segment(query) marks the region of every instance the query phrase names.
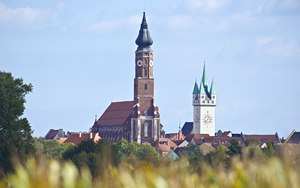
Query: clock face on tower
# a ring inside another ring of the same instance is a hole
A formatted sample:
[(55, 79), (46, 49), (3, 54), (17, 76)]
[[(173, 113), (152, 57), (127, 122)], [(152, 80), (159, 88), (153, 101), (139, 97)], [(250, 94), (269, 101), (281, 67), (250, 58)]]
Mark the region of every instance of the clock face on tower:
[(152, 68), (153, 64), (153, 61), (151, 59), (149, 64)]
[(137, 64), (140, 68), (141, 67), (143, 63), (141, 62), (143, 61), (139, 60), (138, 59)]
[(211, 115), (207, 113), (208, 114), (204, 114), (203, 117), (202, 122), (206, 125), (210, 125), (212, 123), (213, 119)]

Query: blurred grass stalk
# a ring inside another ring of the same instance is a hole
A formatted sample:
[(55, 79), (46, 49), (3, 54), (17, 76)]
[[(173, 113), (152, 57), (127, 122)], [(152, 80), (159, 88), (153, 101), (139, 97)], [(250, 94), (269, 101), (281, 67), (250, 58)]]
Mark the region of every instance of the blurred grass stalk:
[(288, 156), (284, 159), (280, 159), (276, 157), (268, 158), (263, 155), (254, 149), (250, 149), (242, 154), (241, 160), (236, 157), (232, 158), (229, 168), (222, 167), (221, 165), (215, 168), (205, 163), (199, 164), (202, 167), (195, 168), (201, 171), (193, 171), (187, 159), (183, 158), (176, 161), (162, 161), (156, 167), (144, 161), (139, 166), (134, 169), (131, 165), (123, 163), (119, 168), (108, 166), (102, 176), (92, 177), (90, 171), (86, 166), (82, 166), (80, 170), (71, 162), (60, 162), (57, 160), (42, 158), (38, 159), (30, 158), (24, 166), (17, 162), (15, 173), (8, 175), (0, 180), (0, 188), (14, 187), (15, 188), (30, 188), (34, 187), (45, 188), (77, 188), (81, 187), (85, 188), (94, 187), (119, 187), (130, 188), (157, 187), (162, 188), (166, 187), (175, 188), (183, 187), (187, 188), (202, 187), (276, 187), (300, 187), (300, 167), (299, 163), (294, 163)]

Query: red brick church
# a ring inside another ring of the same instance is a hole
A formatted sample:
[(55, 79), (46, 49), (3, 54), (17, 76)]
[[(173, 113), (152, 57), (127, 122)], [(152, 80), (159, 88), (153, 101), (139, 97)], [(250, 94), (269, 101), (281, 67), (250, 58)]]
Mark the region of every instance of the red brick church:
[(153, 52), (150, 46), (154, 43), (150, 35), (144, 11), (142, 21), (138, 36), (135, 42), (138, 46), (135, 52), (135, 67), (134, 90), (134, 96), (133, 101), (113, 102), (110, 105), (98, 120), (96, 120), (92, 128), (92, 133), (98, 133), (101, 138), (109, 140), (111, 143), (116, 142), (122, 139), (126, 139), (130, 142), (146, 143), (150, 143), (163, 136), (164, 132), (160, 123), (160, 115), (154, 99), (154, 88), (153, 65)]

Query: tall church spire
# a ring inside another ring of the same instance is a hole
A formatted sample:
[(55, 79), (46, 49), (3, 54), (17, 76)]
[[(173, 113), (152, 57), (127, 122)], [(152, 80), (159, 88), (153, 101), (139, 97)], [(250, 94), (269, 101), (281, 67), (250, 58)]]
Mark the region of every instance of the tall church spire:
[(139, 34), (135, 42), (138, 46), (137, 50), (135, 51), (151, 51), (152, 53), (152, 50), (150, 46), (153, 44), (153, 41), (150, 35), (150, 33), (148, 29), (148, 25), (146, 19), (145, 12), (143, 12), (143, 17), (141, 25), (139, 32)]
[(203, 83), (203, 86), (207, 87), (208, 85), (206, 74), (205, 65), (205, 61), (204, 63), (203, 74), (201, 82)]

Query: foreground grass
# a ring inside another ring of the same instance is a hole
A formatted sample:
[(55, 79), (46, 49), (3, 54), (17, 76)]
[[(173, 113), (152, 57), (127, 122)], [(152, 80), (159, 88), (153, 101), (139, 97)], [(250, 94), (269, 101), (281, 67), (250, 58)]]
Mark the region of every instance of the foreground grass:
[(202, 164), (200, 169), (197, 173), (192, 171), (187, 160), (183, 159), (173, 162), (166, 162), (161, 164), (156, 167), (148, 163), (143, 163), (135, 169), (125, 164), (118, 168), (109, 167), (101, 177), (91, 178), (90, 170), (84, 167), (79, 171), (73, 163), (65, 162), (61, 163), (56, 160), (43, 159), (37, 160), (33, 158), (28, 160), (25, 166), (20, 165), (16, 165), (16, 173), (7, 176), (0, 180), (0, 188), (12, 187), (21, 188), (38, 187), (49, 188), (66, 187), (64, 188), (83, 187), (126, 187), (131, 188), (156, 187), (165, 188), (170, 187), (175, 188), (184, 187), (188, 188), (199, 187), (291, 187), (300, 187), (300, 173), (299, 164), (294, 164), (289, 160), (284, 161), (277, 158), (272, 158), (263, 160), (252, 160), (248, 159), (241, 161), (233, 158), (230, 167), (226, 169), (221, 167), (213, 168), (210, 165)]

